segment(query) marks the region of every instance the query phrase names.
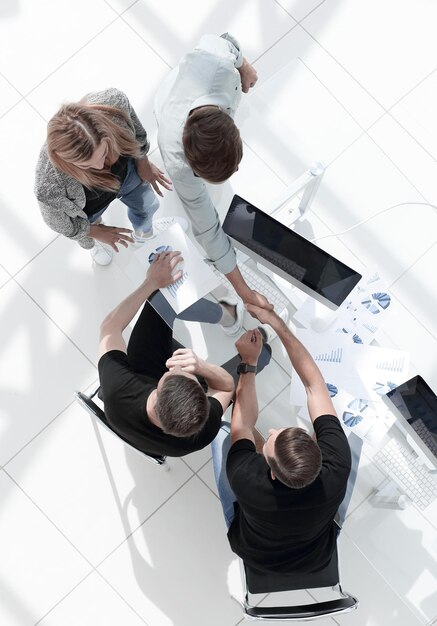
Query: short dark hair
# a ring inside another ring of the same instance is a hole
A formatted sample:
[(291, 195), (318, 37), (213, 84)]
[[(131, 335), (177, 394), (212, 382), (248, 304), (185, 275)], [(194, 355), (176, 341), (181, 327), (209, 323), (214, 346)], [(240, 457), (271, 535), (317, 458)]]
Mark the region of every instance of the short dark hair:
[(156, 414), (161, 424), (162, 429), (165, 433), (180, 437), (186, 437), (199, 433), (207, 421), (209, 413), (209, 406), (207, 396), (196, 380), (182, 375), (172, 375), (165, 379), (158, 394), (155, 409)]
[(321, 452), (319, 447), (309, 434), (304, 429), (296, 427), (290, 427), (280, 432), (275, 440), (274, 449), (275, 457), (268, 457), (267, 461), (274, 475), (277, 478), (288, 487), (298, 489), (309, 485), (316, 479), (320, 472), (322, 460)]
[(239, 131), (230, 115), (215, 106), (206, 106), (192, 111), (186, 121), (183, 133), (183, 144), (185, 156), (194, 173), (212, 183), (220, 183), (225, 181), (237, 170), (243, 154), (242, 142)]

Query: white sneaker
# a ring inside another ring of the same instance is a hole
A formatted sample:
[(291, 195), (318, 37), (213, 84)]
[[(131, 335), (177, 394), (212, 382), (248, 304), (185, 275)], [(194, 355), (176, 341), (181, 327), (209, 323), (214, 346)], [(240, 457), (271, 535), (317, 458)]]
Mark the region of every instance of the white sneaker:
[(113, 253), (112, 248), (108, 245), (95, 240), (93, 248), (91, 248), (90, 253), (93, 260), (96, 264), (103, 266), (109, 265), (112, 261)]
[(189, 226), (188, 221), (185, 217), (181, 216), (169, 216), (167, 217), (163, 217), (153, 220), (153, 230), (155, 234), (157, 234), (167, 229), (176, 223), (180, 224), (184, 232), (187, 232)]
[(146, 241), (152, 238), (153, 238), (154, 234), (153, 230), (148, 230), (150, 231), (135, 231), (132, 233), (133, 245), (135, 246), (139, 246), (143, 245)]
[(233, 325), (227, 326), (220, 325), (225, 334), (229, 336), (235, 336), (239, 334), (241, 330), (243, 325), (244, 315), (245, 310), (243, 301), (239, 297), (235, 305), (235, 299), (233, 296), (229, 299), (224, 297), (220, 299), (219, 303), (224, 303), (232, 306), (236, 306), (236, 319)]

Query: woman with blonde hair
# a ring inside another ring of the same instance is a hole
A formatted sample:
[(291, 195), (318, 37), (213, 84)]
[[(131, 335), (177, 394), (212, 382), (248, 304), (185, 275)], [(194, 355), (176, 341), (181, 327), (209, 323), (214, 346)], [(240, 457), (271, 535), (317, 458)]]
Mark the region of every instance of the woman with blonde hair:
[[(158, 184), (171, 191), (171, 182), (160, 169), (148, 160), (147, 153), (149, 149), (147, 134), (125, 94), (117, 89), (109, 89), (104, 91), (87, 94), (79, 103), (64, 104), (48, 123), (47, 141), (42, 148), (37, 165), (35, 191), (44, 221), (53, 230), (78, 242), (81, 247), (89, 249), (95, 262), (101, 265), (106, 265), (111, 262), (113, 249), (117, 253), (119, 244), (127, 247), (129, 242), (141, 243), (153, 234), (152, 218), (159, 206), (159, 202), (153, 190), (162, 197)], [(128, 206), (128, 214), (133, 230), (101, 224), (101, 216), (116, 197)]]

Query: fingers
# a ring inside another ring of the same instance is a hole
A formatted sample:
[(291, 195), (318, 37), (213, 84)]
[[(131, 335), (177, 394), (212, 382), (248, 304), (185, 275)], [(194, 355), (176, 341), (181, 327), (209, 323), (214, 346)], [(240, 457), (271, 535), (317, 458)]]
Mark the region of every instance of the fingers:
[(173, 191), (173, 190), (171, 182), (167, 179), (165, 179), (165, 183), (164, 180), (162, 180), (159, 181), (162, 186), (169, 191)]
[(266, 311), (272, 311), (274, 308), (273, 304), (270, 303), (264, 295), (258, 293), (258, 292), (254, 291), (255, 298), (256, 302), (251, 304), (253, 304), (257, 307)]
[(110, 229), (110, 233), (112, 236), (112, 240), (109, 245), (113, 245), (113, 243), (122, 243), (126, 248), (128, 243), (132, 243), (133, 241), (132, 234), (132, 230), (127, 228), (115, 227), (106, 227)]
[(151, 184), (156, 194), (160, 196), (161, 197), (163, 197), (163, 194), (158, 185), (156, 181), (157, 180), (153, 180), (152, 182), (151, 180)]
[(171, 269), (174, 269), (177, 265), (183, 261), (183, 259), (181, 255), (179, 253), (179, 255), (171, 257), (170, 260), (170, 265)]
[(134, 241), (133, 240), (132, 236), (128, 235), (119, 234), (116, 239), (117, 243), (121, 243), (127, 247), (128, 243), (132, 243)]
[(247, 343), (255, 343), (258, 341), (262, 341), (262, 336), (260, 332), (257, 328), (250, 330), (249, 330), (244, 333), (239, 339)]
[(168, 190), (172, 191), (172, 184), (171, 180), (167, 178), (161, 170), (157, 169), (158, 174), (156, 179), (158, 183)]
[(179, 348), (173, 352), (173, 356), (178, 355), (191, 353), (191, 350), (187, 348)]
[(125, 233), (129, 233), (130, 236), (132, 234), (132, 230), (127, 228), (115, 227), (110, 227), (116, 230), (116, 232), (120, 234)]
[(184, 260), (182, 256), (180, 251), (168, 251), (155, 254), (154, 263), (166, 261), (170, 261), (170, 266), (172, 269), (180, 262)]
[(181, 279), (183, 275), (183, 271), (181, 270), (180, 269), (177, 273), (172, 276), (172, 281), (173, 283), (176, 282)]

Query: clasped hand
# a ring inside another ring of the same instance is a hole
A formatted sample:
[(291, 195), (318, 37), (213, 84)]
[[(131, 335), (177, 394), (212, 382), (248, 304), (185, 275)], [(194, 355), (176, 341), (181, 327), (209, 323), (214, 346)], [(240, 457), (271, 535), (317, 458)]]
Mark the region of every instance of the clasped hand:
[(235, 345), (242, 360), (244, 362), (250, 365), (256, 365), (263, 346), (263, 341), (261, 333), (258, 329), (254, 329), (245, 332), (236, 342)]
[(201, 360), (191, 349), (185, 348), (175, 350), (173, 354), (166, 362), (166, 367), (170, 370), (175, 369), (173, 368), (178, 367), (184, 371), (192, 374), (196, 374), (200, 373), (201, 365)]

